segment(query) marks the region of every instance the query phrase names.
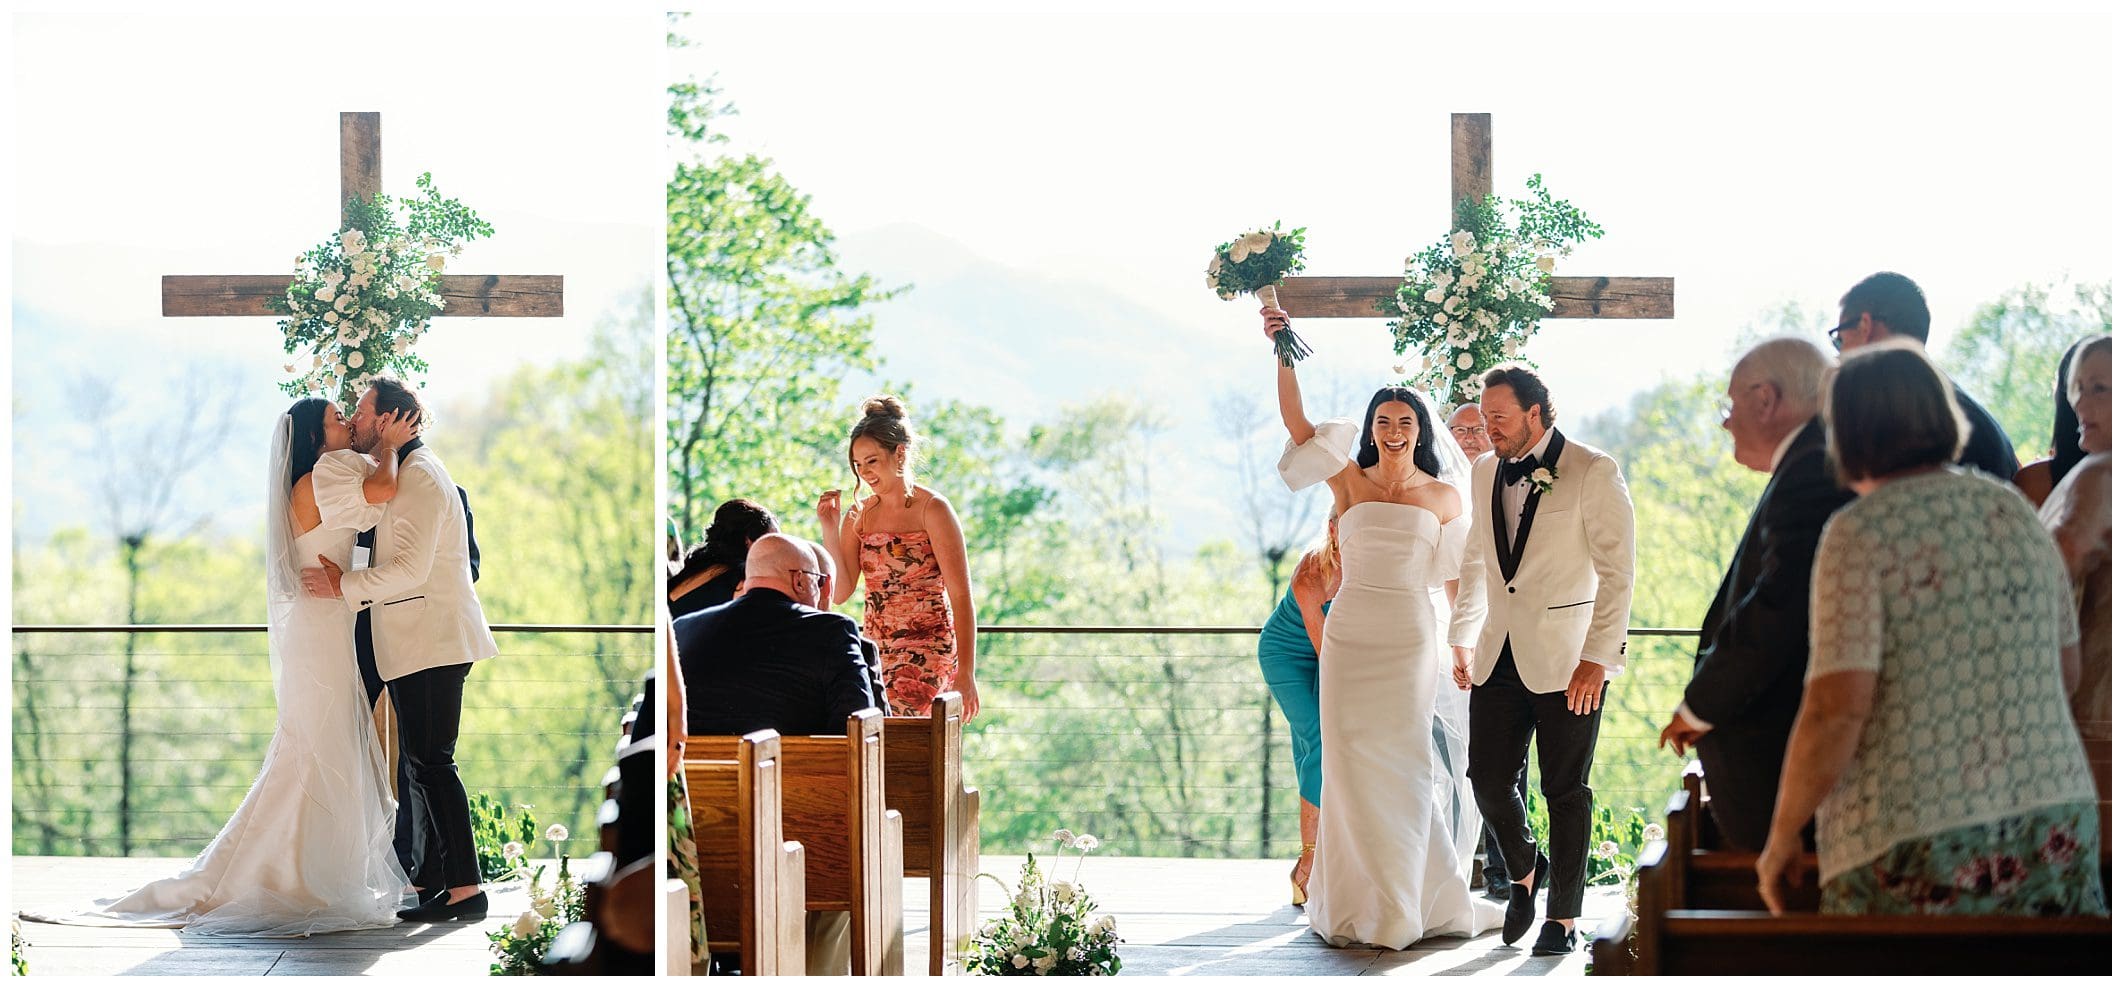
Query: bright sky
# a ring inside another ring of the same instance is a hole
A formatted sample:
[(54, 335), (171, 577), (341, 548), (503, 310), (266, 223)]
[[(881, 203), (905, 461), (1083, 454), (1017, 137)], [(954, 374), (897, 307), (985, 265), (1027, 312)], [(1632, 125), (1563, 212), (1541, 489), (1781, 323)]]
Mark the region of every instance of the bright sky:
[(163, 319), (158, 312), (161, 274), (288, 273), (297, 254), (331, 234), (338, 222), (338, 112), (381, 111), (385, 192), (409, 196), (420, 171), (495, 224), (497, 235), (468, 248), (452, 272), (564, 275), (567, 315), (560, 319), (443, 320), (423, 347), (434, 402), (475, 399), (507, 371), (583, 354), (597, 319), (650, 287), (661, 265), (664, 162), (661, 16), (445, 16), (349, 9), (344, 17), (18, 15), (11, 64), (16, 90), (13, 320), (17, 499), (48, 505), (80, 482), (51, 458), (65, 455), (64, 383), (87, 372), (116, 376), (147, 415), (167, 412), (151, 403), (173, 370), (196, 361), (231, 364), (240, 371), (239, 462), (261, 461), (274, 414), (289, 401), (276, 391), (284, 357), (273, 319)]
[[(1609, 230), (1562, 267), (1565, 274), (1668, 275), (1678, 278), (1677, 318), (1667, 323), (1550, 323), (1534, 349), (1560, 399), (1584, 412), (1614, 405), (1661, 376), (1726, 366), (1735, 328), (1787, 298), (1824, 311), (1857, 279), (1882, 268), (1911, 274), (1931, 295), (1938, 341), (1982, 303), (2025, 281), (2106, 279), (2113, 268), (2112, 23), (2098, 15), (1640, 16), (1313, 15), (1289, 8), (1259, 15), (1041, 16), (700, 15), (688, 30), (700, 43), (679, 65), (716, 78), (742, 114), (729, 123), (739, 147), (770, 154), (829, 224), (852, 242), (911, 223), (1040, 279), (1080, 283), (1139, 304), (1183, 339), (1150, 342), (1115, 331), (1110, 346), (1139, 346), (1157, 374), (1180, 372), (1268, 388), (1252, 304), (1217, 302), (1199, 274), (1216, 242), (1271, 218), (1309, 227), (1309, 274), (1399, 275), (1402, 258), (1446, 231), (1450, 112), (1494, 114), (1497, 191), (1510, 194), (1534, 171)], [(895, 303), (879, 309), (887, 372), (940, 393), (994, 400), (1015, 392), (1013, 380), (986, 385), (895, 323)], [(1382, 321), (1302, 326), (1329, 367), (1382, 381), (1391, 363)], [(1036, 374), (1043, 354), (1079, 342), (1026, 336), (1007, 342)]]

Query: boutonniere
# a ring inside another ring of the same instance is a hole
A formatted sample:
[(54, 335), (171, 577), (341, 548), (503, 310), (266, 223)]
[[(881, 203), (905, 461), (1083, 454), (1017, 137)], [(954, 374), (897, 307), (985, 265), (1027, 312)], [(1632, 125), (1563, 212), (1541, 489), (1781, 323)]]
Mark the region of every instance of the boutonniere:
[(1545, 495), (1551, 492), (1558, 478), (1556, 474), (1544, 465), (1535, 469), (1529, 474), (1529, 479), (1537, 492)]

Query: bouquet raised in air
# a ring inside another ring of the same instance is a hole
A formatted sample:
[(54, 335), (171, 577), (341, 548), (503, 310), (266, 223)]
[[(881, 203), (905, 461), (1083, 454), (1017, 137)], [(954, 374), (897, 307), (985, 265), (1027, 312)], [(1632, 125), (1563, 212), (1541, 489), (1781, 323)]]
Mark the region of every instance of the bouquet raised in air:
[[(981, 875), (997, 883), (1009, 897), (1010, 909), (1004, 917), (987, 922), (974, 937), (965, 965), (970, 972), (994, 975), (1112, 976), (1122, 967), (1118, 949), (1121, 942), (1113, 916), (1092, 917), (1097, 905), (1075, 881), (1045, 881), (1034, 855), (1029, 852), (1015, 893), (993, 875)], [(1058, 830), (1052, 835), (1058, 844), (1056, 863), (1060, 863), (1061, 854), (1073, 849), (1079, 853), (1077, 868), (1080, 873), (1084, 855), (1099, 845), (1097, 837)]]
[[(1285, 277), (1303, 271), (1304, 227), (1282, 232), (1279, 221), (1268, 229), (1247, 232), (1218, 247), (1207, 270), (1207, 284), (1220, 298), (1229, 301), (1246, 292), (1256, 295), (1265, 307), (1280, 308), (1275, 288)], [(1285, 365), (1291, 366), (1312, 352), (1292, 330), (1285, 328), (1275, 334), (1275, 351)]]

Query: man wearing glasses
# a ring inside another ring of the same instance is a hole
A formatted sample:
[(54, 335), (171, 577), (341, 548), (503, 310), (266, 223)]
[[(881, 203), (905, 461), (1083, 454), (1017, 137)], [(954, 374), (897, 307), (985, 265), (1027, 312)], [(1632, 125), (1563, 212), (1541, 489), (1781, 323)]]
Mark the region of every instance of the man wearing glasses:
[(1471, 464), (1485, 454), (1492, 452), (1493, 448), (1478, 403), (1466, 402), (1454, 409), (1447, 420), (1448, 430), (1455, 442), (1465, 454)]
[[(1828, 331), (1832, 347), (1841, 353), (1884, 340), (1892, 336), (1908, 336), (1924, 346), (1928, 339), (1930, 316), (1924, 294), (1910, 278), (1889, 271), (1868, 276), (1848, 291), (1840, 301), (1839, 323)], [(1977, 469), (2011, 483), (2019, 467), (2011, 440), (1991, 414), (1956, 384), (1953, 391), (1969, 427), (1968, 439), (1957, 464)]]
[(830, 598), (833, 580), (831, 559), (822, 547), (781, 533), (759, 537), (747, 553), (745, 579), (733, 601), (677, 619), (672, 626), (687, 700), (687, 733), (697, 735), (737, 735), (768, 728), (786, 734), (844, 734), (848, 715), (876, 704), (856, 624), (849, 617), (818, 608)]

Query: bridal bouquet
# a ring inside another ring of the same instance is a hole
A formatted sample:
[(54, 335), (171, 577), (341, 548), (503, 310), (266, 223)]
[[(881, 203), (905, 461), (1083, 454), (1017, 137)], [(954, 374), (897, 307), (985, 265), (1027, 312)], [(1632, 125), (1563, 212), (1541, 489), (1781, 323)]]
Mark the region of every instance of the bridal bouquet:
[(1411, 380), (1417, 387), (1454, 399), (1472, 400), (1481, 394), (1480, 376), (1494, 365), (1516, 359), (1554, 305), (1546, 290), (1557, 259), (1568, 255), (1575, 244), (1600, 237), (1604, 230), (1567, 202), (1553, 198), (1537, 173), (1526, 183), (1534, 198), (1512, 201), (1510, 218), (1496, 195), (1462, 201), (1456, 209), (1455, 229), (1446, 237), (1407, 259), (1403, 283), (1381, 303), (1398, 355), (1415, 348), (1425, 355), (1420, 370)]
[(321, 392), (351, 405), (374, 376), (390, 371), (409, 377), (428, 368), (412, 350), (444, 303), (439, 291), (445, 266), (472, 239), (492, 236), (493, 227), (460, 202), (440, 196), (425, 173), (416, 182), (423, 196), (395, 199), (380, 193), (372, 201), (350, 203), (348, 227), (297, 258), (295, 276), (284, 296), (270, 300), (272, 309), (286, 317), (279, 322), (286, 352), (297, 357), (283, 368), (297, 377), (280, 385), (291, 397)]
[[(1229, 301), (1244, 293), (1254, 293), (1266, 307), (1280, 308), (1275, 288), (1285, 277), (1303, 270), (1304, 227), (1285, 233), (1277, 222), (1272, 228), (1245, 233), (1218, 247), (1207, 269), (1207, 284), (1222, 299)], [(1278, 356), (1287, 367), (1310, 355), (1311, 351), (1294, 332), (1286, 328), (1276, 333), (1274, 345)]]
[(1096, 904), (1076, 881), (1084, 856), (1099, 845), (1097, 837), (1056, 830), (1052, 836), (1057, 843), (1056, 866), (1064, 852), (1074, 849), (1080, 854), (1071, 881), (1045, 881), (1034, 854), (1028, 853), (1015, 894), (994, 875), (982, 874), (1003, 889), (1011, 904), (1008, 915), (987, 922), (973, 938), (966, 964), (968, 971), (994, 975), (1112, 976), (1122, 967), (1117, 949), (1122, 941), (1111, 915), (1092, 918)]

